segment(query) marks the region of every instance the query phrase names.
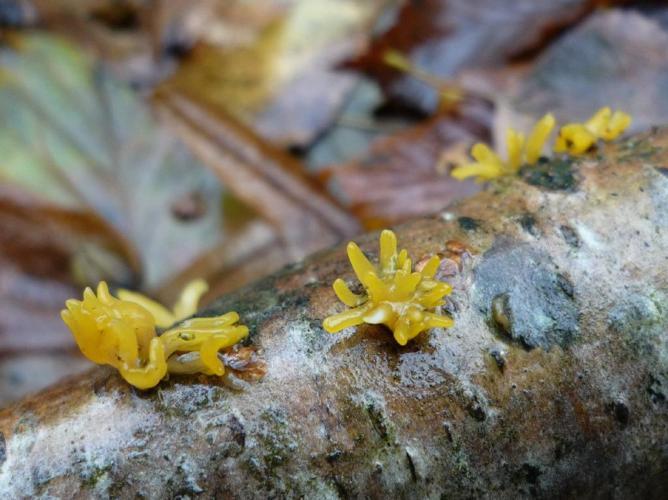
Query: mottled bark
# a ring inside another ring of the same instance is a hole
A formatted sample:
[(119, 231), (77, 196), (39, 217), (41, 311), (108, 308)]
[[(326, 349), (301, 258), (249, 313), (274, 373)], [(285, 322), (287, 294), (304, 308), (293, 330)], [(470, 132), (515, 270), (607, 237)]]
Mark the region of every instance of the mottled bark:
[[(260, 348), (269, 368), (265, 378), (236, 392), (210, 377), (174, 377), (147, 393), (134, 390), (109, 368), (99, 368), (0, 412), (0, 489), (6, 498), (38, 495), (163, 498), (177, 496), (235, 498), (279, 496), (322, 498), (351, 497), (559, 497), (659, 497), (666, 494), (668, 460), (668, 131), (664, 129), (615, 144), (583, 161), (549, 161), (515, 179), (507, 179), (429, 219), (412, 222), (396, 229), (400, 241), (417, 261), (436, 252), (446, 255), (440, 274), (455, 287), (448, 306), (457, 323), (451, 330), (432, 330), (402, 349), (382, 327), (365, 326), (332, 336), (321, 329), (322, 318), (342, 309), (329, 286), (337, 276), (354, 280), (342, 247), (324, 252), (238, 292), (224, 296), (201, 315), (237, 310), (252, 332), (247, 344)], [(377, 234), (358, 238), (369, 254), (377, 253)]]

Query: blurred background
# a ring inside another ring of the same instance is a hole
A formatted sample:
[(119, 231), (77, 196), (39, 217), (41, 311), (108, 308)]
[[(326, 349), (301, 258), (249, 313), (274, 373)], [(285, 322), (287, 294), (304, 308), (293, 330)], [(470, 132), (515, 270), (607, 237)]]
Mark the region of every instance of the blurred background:
[(103, 279), (114, 285), (136, 289), (170, 305), (188, 280), (203, 276), (212, 286), (203, 303), (354, 234), (437, 212), (450, 202), (481, 188), (473, 182), (457, 182), (448, 175), (452, 165), (465, 161), (472, 141), (492, 142), (509, 124), (519, 128), (551, 110), (560, 122), (582, 120), (606, 104), (634, 115), (633, 131), (664, 123), (668, 114), (668, 7), (665, 2), (570, 0), (0, 0), (0, 407), (90, 366), (81, 356), (58, 314), (65, 300)]

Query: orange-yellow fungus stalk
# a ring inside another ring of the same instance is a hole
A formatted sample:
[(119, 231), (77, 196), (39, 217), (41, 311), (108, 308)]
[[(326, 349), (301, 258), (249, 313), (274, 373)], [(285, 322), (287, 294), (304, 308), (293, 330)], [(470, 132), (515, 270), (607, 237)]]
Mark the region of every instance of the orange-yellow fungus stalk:
[(610, 141), (615, 139), (625, 131), (631, 123), (632, 119), (630, 115), (620, 111), (613, 112), (608, 106), (600, 109), (588, 120), (584, 123), (571, 123), (563, 126), (560, 130), (554, 146), (554, 151), (558, 153), (566, 152), (572, 155), (580, 155), (585, 153), (591, 149), (599, 139), (606, 141)]
[[(218, 355), (218, 350), (234, 345), (249, 334), (246, 326), (236, 324), (239, 318), (237, 314), (232, 312), (217, 317), (189, 319), (159, 335), (155, 332), (157, 320), (154, 311), (171, 313), (158, 304), (136, 293), (149, 302), (149, 308), (135, 301), (120, 299), (112, 296), (105, 282), (101, 282), (97, 289), (97, 295), (88, 287), (84, 292), (82, 301), (71, 299), (66, 302), (66, 308), (61, 314), (63, 320), (71, 330), (82, 353), (94, 363), (110, 365), (118, 369), (122, 377), (133, 386), (143, 389), (154, 387), (169, 373), (203, 373), (211, 375), (223, 375), (224, 366)], [(182, 314), (195, 310), (200, 287), (187, 287), (182, 295), (183, 303)], [(162, 309), (155, 309), (151, 304), (156, 304)]]
[(535, 124), (527, 139), (523, 134), (509, 128), (506, 137), (506, 143), (508, 158), (505, 162), (486, 145), (481, 143), (476, 143), (471, 150), (471, 156), (477, 161), (459, 166), (452, 170), (451, 175), (459, 180), (475, 176), (477, 181), (481, 182), (507, 175), (515, 174), (522, 165), (534, 165), (540, 157), (544, 147), (555, 125), (555, 120), (553, 114), (547, 114)]
[(444, 304), (443, 297), (451, 293), (451, 286), (434, 278), (440, 264), (439, 256), (432, 256), (420, 272), (413, 272), (411, 262), (405, 249), (397, 253), (397, 242), (395, 234), (389, 230), (384, 230), (380, 237), (380, 266), (373, 265), (353, 241), (348, 244), (347, 253), (355, 274), (366, 290), (365, 294), (354, 294), (342, 279), (337, 279), (332, 286), (338, 298), (351, 309), (326, 318), (323, 323), (324, 329), (332, 334), (346, 328), (364, 323), (375, 324), (384, 324), (392, 330), (395, 339), (400, 345), (404, 345), (424, 330), (439, 327), (446, 328), (454, 325), (451, 317), (434, 312), (435, 308)]

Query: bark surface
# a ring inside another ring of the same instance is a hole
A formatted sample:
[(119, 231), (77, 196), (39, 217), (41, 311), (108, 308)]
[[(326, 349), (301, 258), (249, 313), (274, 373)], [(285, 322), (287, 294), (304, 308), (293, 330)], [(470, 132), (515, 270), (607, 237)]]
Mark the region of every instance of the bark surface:
[[(668, 149), (668, 130), (662, 129), (611, 145), (585, 160), (545, 162), (516, 178), (499, 181), (483, 192), (436, 215), (396, 228), (400, 245), (407, 247), (415, 262), (439, 252), (445, 257), (440, 274), (455, 287), (447, 307), (456, 321), (453, 329), (428, 331), (401, 349), (383, 327), (363, 326), (333, 336), (322, 331), (321, 319), (342, 309), (330, 287), (336, 276), (355, 282), (342, 245), (220, 299), (200, 315), (236, 310), (252, 331), (247, 344), (257, 348), (268, 364), (266, 377), (234, 391), (213, 377), (174, 377), (148, 392), (133, 390), (111, 369), (100, 367), (0, 412), (0, 490), (4, 499), (49, 495), (63, 497), (163, 498), (185, 496), (201, 498), (336, 497), (407, 498), (658, 497), (665, 493), (668, 474)], [(377, 233), (356, 239), (367, 253), (377, 257)]]

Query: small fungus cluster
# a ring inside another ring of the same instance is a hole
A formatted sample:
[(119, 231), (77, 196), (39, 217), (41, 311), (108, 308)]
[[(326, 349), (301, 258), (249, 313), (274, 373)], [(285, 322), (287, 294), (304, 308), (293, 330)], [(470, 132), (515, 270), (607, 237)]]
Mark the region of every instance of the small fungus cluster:
[[(526, 140), (523, 134), (509, 128), (506, 137), (506, 146), (509, 157), (504, 161), (488, 146), (482, 143), (477, 143), (472, 147), (471, 154), (475, 161), (471, 163), (458, 166), (452, 170), (451, 175), (460, 180), (473, 176), (480, 182), (517, 173), (523, 165), (534, 165), (539, 159), (556, 123), (552, 114), (547, 114), (536, 123)], [(598, 140), (610, 141), (615, 139), (624, 132), (631, 122), (631, 116), (620, 111), (612, 112), (611, 108), (605, 107), (597, 111), (590, 119), (583, 123), (570, 123), (560, 128), (553, 149), (554, 153), (565, 153), (576, 156), (581, 155), (591, 150)]]
[(324, 329), (332, 334), (346, 328), (364, 323), (385, 325), (392, 330), (395, 340), (402, 346), (426, 329), (438, 327), (450, 327), (454, 324), (452, 318), (433, 312), (436, 307), (444, 304), (443, 297), (451, 293), (451, 286), (434, 278), (440, 264), (440, 258), (435, 255), (431, 257), (420, 271), (412, 272), (412, 263), (405, 248), (397, 253), (397, 240), (393, 231), (385, 230), (380, 235), (380, 266), (373, 265), (353, 241), (348, 244), (347, 253), (355, 274), (367, 292), (363, 294), (354, 294), (340, 277), (333, 284), (334, 291), (340, 300), (351, 309), (326, 318), (323, 323)]
[[(116, 368), (127, 382), (141, 389), (154, 388), (167, 373), (187, 374), (200, 372), (209, 375), (224, 375), (225, 369), (217, 351), (235, 344), (248, 335), (247, 327), (236, 324), (239, 319), (238, 313), (232, 312), (217, 317), (189, 319), (157, 336), (156, 324), (165, 324), (170, 319), (186, 315), (195, 310), (199, 296), (203, 293), (201, 283), (187, 286), (172, 314), (162, 306), (141, 295), (126, 291), (121, 293), (126, 299), (120, 299), (112, 296), (105, 282), (99, 282), (96, 295), (89, 287), (84, 292), (82, 301), (71, 299), (66, 302), (66, 308), (61, 314), (63, 320), (70, 329), (82, 353), (94, 363), (111, 365)], [(155, 312), (161, 313), (154, 317)]]

